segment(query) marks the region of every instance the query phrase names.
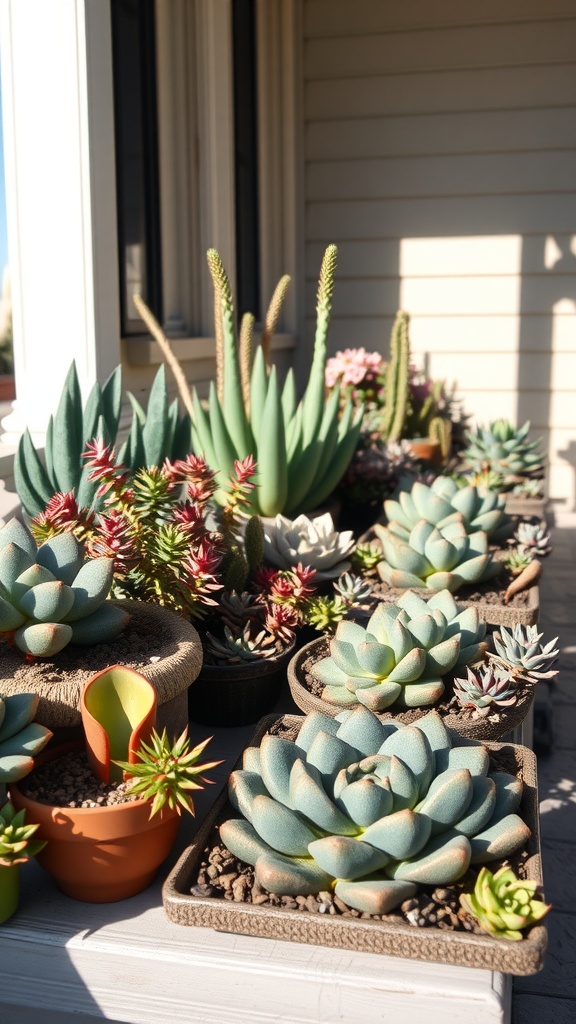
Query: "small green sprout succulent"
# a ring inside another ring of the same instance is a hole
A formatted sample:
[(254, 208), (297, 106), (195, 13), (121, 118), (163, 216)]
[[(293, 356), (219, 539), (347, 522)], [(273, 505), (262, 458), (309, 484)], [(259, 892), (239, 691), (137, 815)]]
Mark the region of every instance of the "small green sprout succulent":
[(9, 867), (24, 863), (39, 853), (46, 845), (46, 841), (33, 840), (32, 837), (39, 827), (38, 823), (25, 825), (25, 808), (17, 812), (11, 803), (7, 802), (0, 809), (0, 867)]
[(33, 758), (43, 749), (53, 735), (49, 729), (33, 721), (39, 702), (39, 695), (31, 693), (22, 693), (4, 697), (0, 694), (0, 784), (18, 781), (31, 772), (34, 766)]
[(428, 706), (434, 704), (444, 692), (443, 676), (456, 666), (472, 662), (482, 655), (485, 649), (486, 624), (480, 621), (476, 607), (463, 608), (457, 604), (451, 594), (445, 589), (426, 602), (413, 592), (407, 592), (394, 604), (380, 603), (365, 628), (353, 621), (345, 620), (339, 623), (334, 637), (330, 642), (330, 655), (314, 664), (311, 672), (324, 686), (322, 700), (345, 707), (360, 703), (375, 712), (380, 712), (393, 705), (404, 707)]
[(206, 746), (210, 741), (210, 737), (190, 750), (190, 742), (187, 727), (173, 744), (169, 739), (165, 728), (160, 735), (153, 729), (150, 744), (142, 742), (137, 754), (140, 761), (134, 764), (122, 761), (113, 761), (130, 776), (136, 778), (131, 784), (131, 792), (143, 799), (152, 801), (150, 813), (150, 819), (166, 805), (180, 814), (183, 809), (194, 815), (194, 806), (191, 791), (200, 790), (212, 781), (204, 777), (203, 773), (223, 763), (219, 761), (201, 764), (196, 763)]
[(365, 544), (358, 544), (355, 550), (351, 556), (351, 560), (353, 567), (365, 572), (375, 568), (382, 559), (382, 553), (379, 544), (367, 543)]
[(306, 612), (306, 622), (320, 632), (333, 632), (349, 611), (349, 606), (340, 595), (328, 596), (319, 595), (311, 598), (308, 602)]
[(495, 544), (509, 537), (513, 529), (513, 520), (505, 513), (505, 498), (492, 491), (481, 489), (473, 485), (459, 487), (455, 480), (447, 476), (438, 476), (429, 486), (420, 481), (408, 482), (401, 489), (397, 500), (387, 499), (384, 504), (389, 530), (401, 539), (407, 541), (411, 531), (422, 518), (440, 529), (457, 522), (462, 523), (467, 533), (474, 534), (483, 530)]
[(405, 541), (389, 529), (376, 523), (374, 529), (382, 545), (384, 560), (377, 565), (378, 572), (383, 581), (393, 588), (426, 587), (430, 590), (447, 589), (454, 593), (463, 586), (491, 579), (501, 571), (501, 563), (493, 560), (487, 535), (483, 530), (469, 535), (463, 523), (456, 521), (439, 528), (422, 518), (412, 529)]
[(480, 718), (485, 717), (503, 707), (513, 706), (517, 701), (518, 695), (518, 687), (509, 673), (490, 666), (485, 666), (476, 670), (466, 667), (466, 678), (454, 678), (454, 693), (461, 706), (465, 709), (472, 709), (473, 717)]
[(559, 653), (559, 649), (554, 649), (558, 636), (543, 646), (540, 641), (544, 633), (538, 633), (537, 625), (527, 626), (516, 623), (509, 632), (505, 626), (500, 626), (499, 632), (495, 632), (493, 639), (496, 653), (489, 652), (488, 656), (494, 663), (510, 673), (518, 681), (536, 683), (542, 679), (550, 679), (558, 674), (558, 670), (553, 668)]
[(484, 866), (480, 871), (473, 892), (469, 894), (461, 894), (460, 899), (461, 906), (477, 920), (483, 930), (494, 936), (514, 941), (522, 940), (522, 930), (542, 920), (552, 907), (535, 898), (537, 882), (518, 879), (510, 868), (503, 866), (494, 875)]
[(522, 551), (518, 548), (513, 550), (509, 553), (504, 561), (504, 565), (513, 576), (519, 576), (530, 564), (533, 560), (533, 553), (529, 550)]
[(259, 748), (246, 748), (242, 768), (230, 775), (229, 798), (242, 817), (227, 820), (220, 826), (221, 839), (233, 855), (254, 866), (257, 882), (270, 892), (282, 895), (305, 895), (334, 888), (336, 895), (351, 907), (372, 914), (384, 914), (415, 894), (418, 885), (448, 885), (463, 877), (470, 864), (481, 864), (510, 855), (524, 844), (531, 832), (517, 813), (523, 785), (515, 776), (491, 771), (487, 749), (477, 742), (458, 747), (435, 711), (410, 726), (381, 721), (365, 707), (359, 707), (334, 719), (317, 711), (306, 717), (295, 742), (273, 735), (264, 735)]
[(123, 630), (129, 618), (127, 613), (107, 600), (113, 577), (113, 558), (102, 557), (85, 560), (83, 544), (70, 532), (53, 537), (38, 547), (28, 528), (14, 518), (0, 531), (0, 636), (5, 635), (25, 654), (45, 658), (55, 655), (69, 643), (88, 645), (111, 640)]

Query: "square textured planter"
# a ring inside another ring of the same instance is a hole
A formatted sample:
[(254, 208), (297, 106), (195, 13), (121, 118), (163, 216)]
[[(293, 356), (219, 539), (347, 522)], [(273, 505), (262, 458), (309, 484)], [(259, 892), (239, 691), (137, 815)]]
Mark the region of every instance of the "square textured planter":
[(511, 493), (505, 493), (505, 511), (510, 515), (544, 518), (547, 502), (547, 498), (533, 498), (525, 497)]
[[(163, 902), (168, 917), (176, 924), (208, 927), (216, 930), (353, 950), (523, 975), (533, 974), (543, 967), (547, 938), (546, 926), (535, 925), (519, 943), (495, 938), (487, 934), (445, 930), (435, 927), (419, 928), (395, 921), (332, 916), (193, 895), (189, 892), (196, 883), (199, 867), (215, 824), (237, 815), (223, 792), (200, 829), (193, 844), (184, 852), (163, 886)], [(529, 748), (499, 743), (485, 743), (490, 751), (506, 749), (513, 756), (525, 785), (520, 812), (531, 830), (526, 865), (526, 874), (542, 886), (542, 870), (539, 835), (536, 760)], [(276, 721), (292, 727), (305, 720), (296, 716), (270, 716), (261, 721), (248, 745), (255, 746)]]

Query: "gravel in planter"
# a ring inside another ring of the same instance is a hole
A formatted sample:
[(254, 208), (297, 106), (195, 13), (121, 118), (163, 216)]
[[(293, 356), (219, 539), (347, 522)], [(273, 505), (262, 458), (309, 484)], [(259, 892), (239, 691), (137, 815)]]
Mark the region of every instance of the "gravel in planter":
[(72, 751), (39, 767), (19, 783), (21, 791), (30, 799), (58, 807), (81, 808), (92, 808), (131, 802), (139, 799), (130, 793), (130, 783), (126, 782), (106, 784), (96, 779), (90, 768), (86, 754), (82, 751)]

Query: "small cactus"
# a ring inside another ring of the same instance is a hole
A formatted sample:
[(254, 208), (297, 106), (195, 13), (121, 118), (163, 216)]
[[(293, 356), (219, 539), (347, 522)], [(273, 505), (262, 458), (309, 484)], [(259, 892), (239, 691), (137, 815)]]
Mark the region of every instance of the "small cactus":
[(530, 880), (519, 880), (511, 869), (504, 865), (494, 875), (484, 866), (480, 871), (473, 892), (460, 895), (460, 902), (465, 911), (476, 918), (482, 929), (492, 935), (514, 941), (522, 940), (522, 930), (541, 920), (552, 908), (539, 899), (534, 899), (537, 883)]
[(559, 654), (559, 649), (554, 649), (558, 636), (543, 646), (539, 642), (544, 634), (537, 631), (537, 626), (525, 626), (517, 623), (509, 633), (504, 625), (493, 636), (496, 653), (488, 652), (489, 658), (499, 666), (510, 673), (516, 680), (536, 683), (542, 679), (550, 679), (558, 674), (558, 670), (553, 668)]
[(495, 668), (488, 666), (476, 670), (466, 667), (466, 678), (454, 678), (454, 694), (463, 709), (472, 709), (474, 719), (486, 717), (492, 712), (504, 707), (512, 706), (517, 702), (518, 690), (511, 675)]
[(83, 545), (71, 531), (51, 538), (38, 547), (28, 528), (14, 518), (0, 532), (0, 637), (3, 633), (26, 655), (48, 658), (58, 653), (69, 643), (89, 645), (110, 640), (117, 636), (128, 622), (128, 614), (107, 600), (113, 577), (113, 558), (103, 557), (85, 560)]

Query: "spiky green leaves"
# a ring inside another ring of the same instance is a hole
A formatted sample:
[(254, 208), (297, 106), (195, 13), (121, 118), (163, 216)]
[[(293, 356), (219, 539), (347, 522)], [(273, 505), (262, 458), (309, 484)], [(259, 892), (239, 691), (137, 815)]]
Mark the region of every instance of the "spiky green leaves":
[(486, 470), (499, 473), (505, 478), (513, 476), (528, 476), (532, 474), (541, 474), (544, 466), (544, 457), (540, 448), (542, 438), (531, 441), (528, 438), (530, 427), (530, 420), (518, 429), (509, 421), (501, 419), (489, 423), (488, 427), (479, 426), (466, 432), (466, 438), (468, 445), (463, 454), (464, 462), (475, 471)]
[(7, 802), (0, 809), (0, 867), (7, 867), (24, 863), (39, 853), (46, 846), (46, 841), (33, 840), (32, 837), (39, 827), (38, 823), (25, 825), (25, 809), (16, 812), (12, 804)]
[(509, 855), (527, 840), (527, 827), (516, 813), (522, 789), (517, 779), (499, 772), (490, 777), (487, 749), (478, 744), (455, 748), (439, 716), (433, 711), (413, 727), (381, 722), (363, 706), (336, 719), (317, 713), (307, 716), (295, 743), (275, 736), (265, 736), (259, 749), (250, 748), (245, 752), (244, 767), (230, 776), (229, 799), (244, 817), (226, 821), (221, 827), (221, 838), (234, 855), (255, 866), (256, 880), (272, 893), (304, 895), (332, 887), (351, 906), (369, 913), (386, 913), (416, 891), (417, 884), (448, 884), (460, 879), (470, 865)]
[(199, 758), (210, 739), (205, 740), (191, 749), (187, 726), (174, 743), (169, 740), (166, 729), (160, 735), (153, 729), (150, 745), (143, 741), (137, 753), (139, 760), (136, 764), (120, 761), (113, 762), (135, 779), (131, 784), (131, 792), (143, 799), (151, 800), (150, 819), (166, 805), (180, 814), (183, 809), (194, 815), (194, 805), (191, 792), (199, 790), (212, 781), (202, 774), (219, 765), (221, 761), (197, 764)]
[(394, 605), (380, 604), (365, 628), (357, 623), (345, 620), (338, 625), (335, 636), (330, 642), (330, 656), (319, 661), (311, 669), (312, 673), (325, 687), (321, 698), (330, 703), (349, 705), (359, 702), (376, 713), (396, 704), (410, 707), (431, 705), (439, 699), (445, 689), (441, 678), (455, 666), (471, 662), (483, 652), (486, 628), (475, 609), (459, 607), (448, 591), (441, 591), (427, 603), (415, 594), (407, 593)]
[(10, 634), (21, 651), (36, 657), (53, 657), (70, 642), (89, 644), (111, 640), (121, 632), (128, 620), (126, 612), (106, 601), (112, 581), (113, 561), (109, 558), (98, 558), (84, 561), (84, 547), (70, 531), (49, 539), (37, 549), (31, 534), (22, 524), (13, 519), (0, 532), (0, 633)]
[(522, 930), (541, 920), (551, 910), (551, 905), (546, 905), (541, 899), (535, 898), (537, 883), (530, 880), (518, 879), (512, 870), (504, 866), (493, 875), (486, 867), (480, 870), (473, 893), (460, 895), (460, 903), (467, 912), (476, 918), (483, 930), (497, 937), (518, 941), (522, 938)]

